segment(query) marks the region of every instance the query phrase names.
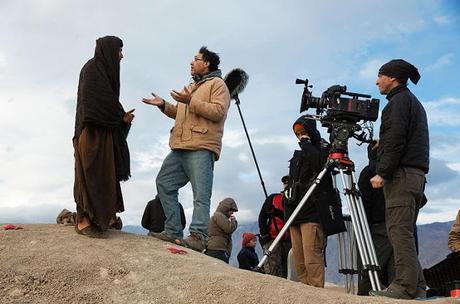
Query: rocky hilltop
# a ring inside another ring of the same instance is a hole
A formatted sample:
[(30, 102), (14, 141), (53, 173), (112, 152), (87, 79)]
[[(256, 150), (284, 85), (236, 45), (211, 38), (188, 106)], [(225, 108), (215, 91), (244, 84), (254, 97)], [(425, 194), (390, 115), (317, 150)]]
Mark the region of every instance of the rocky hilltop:
[[(108, 239), (91, 239), (75, 234), (73, 227), (48, 224), (24, 225), (22, 230), (0, 230), (0, 303), (118, 303), (122, 304), (133, 303), (263, 303), (313, 303), (318, 304), (363, 303), (418, 303), (414, 301), (405, 301), (348, 295), (335, 288), (319, 289), (267, 275), (240, 270), (199, 253), (186, 249), (187, 254), (173, 254), (167, 248), (181, 248), (154, 238), (117, 231), (110, 231)], [(436, 303), (460, 303), (452, 299), (429, 301)]]

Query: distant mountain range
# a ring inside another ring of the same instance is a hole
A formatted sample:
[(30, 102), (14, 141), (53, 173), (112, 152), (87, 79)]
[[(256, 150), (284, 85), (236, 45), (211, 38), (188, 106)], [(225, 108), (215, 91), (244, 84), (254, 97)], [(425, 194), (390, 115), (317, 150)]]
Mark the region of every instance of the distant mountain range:
[[(445, 258), (449, 252), (447, 245), (448, 234), (454, 221), (441, 223), (437, 222), (418, 226), (419, 250), (419, 258), (423, 268), (428, 268), (439, 262)], [(339, 284), (343, 284), (343, 275), (338, 273), (338, 257), (336, 236), (330, 236), (328, 242), (326, 256), (327, 265), (326, 276), (326, 281), (332, 283)], [(233, 234), (232, 238), (233, 242), (233, 248), (230, 260), (231, 265), (238, 267), (237, 254), (241, 250), (242, 236), (243, 232), (252, 232), (257, 234), (259, 231), (257, 221), (250, 223), (242, 223)], [(128, 226), (123, 227), (123, 231), (131, 233), (142, 234), (146, 234), (149, 232), (140, 226)], [(258, 244), (256, 251), (260, 259), (263, 255), (262, 248)]]

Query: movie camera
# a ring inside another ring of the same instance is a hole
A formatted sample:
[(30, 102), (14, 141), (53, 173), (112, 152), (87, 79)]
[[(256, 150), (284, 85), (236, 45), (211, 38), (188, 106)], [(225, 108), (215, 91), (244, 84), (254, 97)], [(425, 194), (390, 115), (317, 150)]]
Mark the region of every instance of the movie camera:
[[(372, 141), (373, 133), (372, 121), (376, 121), (378, 117), (379, 107), (379, 99), (373, 98), (369, 95), (359, 93), (347, 92), (347, 86), (335, 85), (330, 87), (322, 93), (321, 97), (315, 97), (309, 89), (314, 86), (309, 85), (309, 80), (296, 79), (296, 84), (304, 84), (304, 88), (301, 100), (300, 112), (304, 112), (311, 108), (316, 108), (316, 115), (305, 115), (310, 119), (320, 120), (322, 127), (327, 127), (330, 134), (330, 140), (333, 152), (347, 152), (347, 142), (349, 138), (353, 137), (362, 143), (368, 143)], [(362, 125), (357, 123), (363, 121)]]
[(326, 110), (326, 116), (334, 117), (338, 120), (344, 120), (352, 122), (357, 122), (361, 120), (366, 121), (376, 121), (378, 117), (379, 103), (379, 99), (373, 98), (369, 95), (359, 93), (347, 92), (347, 86), (335, 85), (330, 87), (322, 93), (321, 97), (314, 97), (309, 89), (313, 86), (308, 84), (309, 80), (296, 79), (296, 84), (304, 84), (304, 90), (302, 95), (300, 112), (304, 112), (310, 108), (316, 108), (317, 115), (321, 115)]

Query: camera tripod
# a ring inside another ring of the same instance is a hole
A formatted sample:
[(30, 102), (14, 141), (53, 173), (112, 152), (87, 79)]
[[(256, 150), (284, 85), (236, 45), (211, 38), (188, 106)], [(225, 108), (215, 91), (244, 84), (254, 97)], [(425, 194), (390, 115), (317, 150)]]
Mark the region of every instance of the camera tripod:
[[(311, 183), (309, 188), (269, 248), (264, 253), (264, 255), (255, 270), (260, 271), (275, 248), (302, 208), (321, 181), (324, 176), (329, 172), (334, 178), (334, 187), (338, 188), (335, 182), (335, 176), (339, 174), (343, 188), (343, 194), (346, 199), (350, 213), (351, 225), (361, 259), (364, 271), (368, 272), (371, 284), (372, 290), (381, 290), (378, 274), (379, 267), (372, 239), (360, 194), (356, 186), (356, 180), (353, 161), (349, 159), (346, 153), (340, 152), (331, 152), (327, 161), (320, 172)], [(340, 260), (345, 261), (348, 259), (343, 255), (354, 253), (350, 250), (339, 250)], [(347, 282), (351, 281), (348, 274), (342, 271), (347, 277)], [(343, 271), (347, 266), (344, 265), (339, 265)], [(346, 292), (355, 292), (351, 288)], [(349, 246), (353, 245), (354, 241), (352, 239)]]
[(356, 294), (354, 275), (358, 274), (357, 253), (357, 248), (356, 237), (354, 236), (351, 217), (349, 214), (343, 217), (345, 223), (346, 231), (337, 234), (337, 246), (339, 259), (338, 268), (339, 266), (338, 272), (345, 275), (345, 283), (344, 287), (346, 293), (351, 294)]

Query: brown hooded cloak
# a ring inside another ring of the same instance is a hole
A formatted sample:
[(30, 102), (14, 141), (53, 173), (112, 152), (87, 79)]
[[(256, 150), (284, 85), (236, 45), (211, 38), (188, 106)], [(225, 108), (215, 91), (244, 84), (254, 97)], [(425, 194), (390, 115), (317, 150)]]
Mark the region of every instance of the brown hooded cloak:
[(120, 63), (119, 52), (124, 43), (117, 37), (111, 36), (105, 36), (96, 41), (95, 56), (84, 65), (81, 71), (79, 80), (75, 126), (73, 141), (75, 152), (75, 173), (74, 196), (77, 206), (77, 210), (79, 221), (84, 216), (89, 217), (92, 223), (103, 230), (107, 229), (111, 220), (115, 219), (115, 213), (124, 211), (123, 201), (119, 181), (128, 179), (130, 175), (129, 150), (126, 140), (130, 125), (123, 122), (124, 110), (119, 101), (120, 81)]

